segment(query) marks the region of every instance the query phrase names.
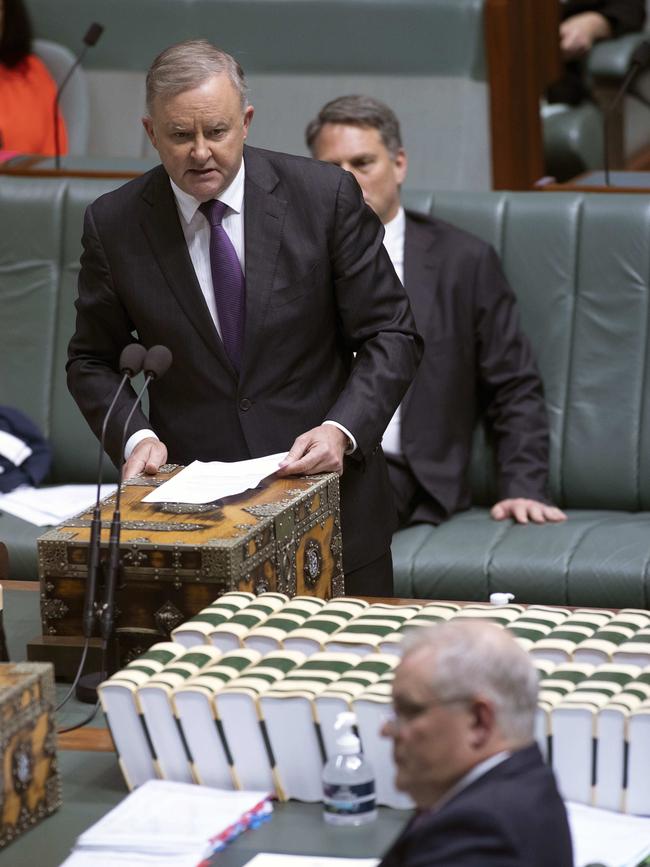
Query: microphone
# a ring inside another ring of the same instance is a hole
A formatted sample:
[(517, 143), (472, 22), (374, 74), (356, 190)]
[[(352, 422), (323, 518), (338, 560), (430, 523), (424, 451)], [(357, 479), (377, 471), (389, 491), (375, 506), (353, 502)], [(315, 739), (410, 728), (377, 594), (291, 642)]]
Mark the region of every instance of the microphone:
[(61, 167), (60, 139), (59, 132), (59, 118), (60, 112), (59, 107), (60, 101), (63, 91), (74, 72), (83, 60), (89, 48), (94, 46), (102, 35), (104, 28), (101, 24), (95, 22), (91, 24), (83, 38), (84, 47), (71, 67), (63, 79), (57, 90), (54, 103), (54, 134), (55, 156), (55, 166), (58, 171)]
[(114, 616), (114, 597), (119, 567), (121, 520), (120, 508), (121, 478), (124, 461), (124, 452), (129, 424), (150, 383), (164, 375), (172, 363), (172, 352), (166, 347), (159, 344), (150, 348), (146, 355), (143, 366), (145, 381), (124, 423), (121, 444), (118, 467), (120, 479), (117, 490), (114, 511), (110, 529), (109, 540), (108, 563), (104, 592), (104, 600), (101, 610), (101, 637), (106, 645), (112, 633)]
[(119, 361), (119, 369), (123, 376), (104, 418), (102, 425), (99, 448), (96, 501), (92, 518), (89, 544), (88, 565), (82, 621), (83, 636), (89, 639), (92, 635), (94, 618), (95, 614), (95, 603), (97, 580), (100, 568), (101, 526), (101, 512), (99, 504), (101, 495), (101, 487), (105, 441), (108, 422), (116, 404), (118, 398), (128, 380), (136, 375), (142, 370), (147, 350), (140, 344), (134, 343), (126, 346), (122, 351)]
[(603, 122), (604, 173), (606, 186), (610, 186), (609, 153), (609, 125), (613, 113), (639, 73), (650, 65), (650, 41), (645, 40), (637, 46), (632, 55), (627, 73), (616, 95), (604, 111)]

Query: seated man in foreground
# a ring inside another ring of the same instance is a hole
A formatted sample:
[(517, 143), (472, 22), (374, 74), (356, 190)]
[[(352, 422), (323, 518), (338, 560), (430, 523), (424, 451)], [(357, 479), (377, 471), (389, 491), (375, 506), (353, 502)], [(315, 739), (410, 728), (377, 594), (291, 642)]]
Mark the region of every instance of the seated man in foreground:
[(473, 433), (478, 416), (485, 418), (496, 446), (498, 497), (491, 513), (494, 519), (512, 518), (521, 523), (565, 520), (565, 514), (550, 504), (546, 494), (548, 471), (548, 426), (541, 382), (529, 343), (521, 331), (515, 298), (492, 248), (483, 241), (444, 222), (402, 209), (399, 190), (405, 179), (408, 164), (396, 116), (387, 105), (367, 96), (346, 96), (329, 102), (306, 128), (307, 143), (314, 157), (348, 169), (360, 184), (365, 199), (385, 225), (384, 244), (409, 297), (418, 329), (425, 339), (425, 355), (413, 383), (384, 435), (382, 446), (388, 458), (390, 477), (401, 525), (420, 522), (438, 524), (472, 504), (468, 476)]
[(379, 867), (427, 867), (435, 865), (465, 865), (469, 867), (571, 867), (573, 859), (567, 815), (550, 768), (545, 764), (532, 735), (537, 701), (538, 675), (529, 657), (508, 632), (486, 622), (452, 622), (418, 630), (405, 640), (405, 654), (395, 673), (393, 688), (394, 717), (385, 723), (382, 733), (393, 740), (397, 787), (411, 795), (419, 811), (386, 854)]

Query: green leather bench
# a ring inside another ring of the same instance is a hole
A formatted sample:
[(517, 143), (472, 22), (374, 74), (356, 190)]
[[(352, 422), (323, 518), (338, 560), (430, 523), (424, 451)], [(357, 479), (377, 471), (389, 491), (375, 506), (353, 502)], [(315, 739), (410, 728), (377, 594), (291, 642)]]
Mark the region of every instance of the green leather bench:
[[(471, 473), (477, 507), (437, 528), (418, 526), (395, 535), (396, 592), (406, 597), (484, 599), (494, 590), (514, 591), (520, 601), (613, 606), (647, 606), (650, 551), (650, 379), (647, 375), (650, 322), (650, 201), (641, 196), (534, 193), (447, 193), (411, 195), (410, 204), (449, 220), (491, 241), (502, 256), (507, 274), (520, 299), (524, 327), (534, 343), (546, 388), (551, 427), (551, 491), (558, 504), (569, 510), (570, 520), (562, 526), (518, 527), (489, 520), (486, 508), (493, 498), (490, 455), (479, 430)], [(13, 405), (28, 413), (50, 437), (54, 448), (53, 483), (95, 481), (97, 444), (67, 392), (64, 367), (67, 343), (73, 327), (82, 216), (86, 204), (120, 183), (115, 181), (10, 178), (0, 176), (0, 398), (0, 403)], [(0, 539), (9, 545), (10, 578), (37, 578), (35, 540), (42, 530), (4, 514), (0, 518)]]
[(495, 500), (491, 472), (492, 458), (479, 429), (470, 473), (476, 507), (437, 528), (420, 525), (396, 533), (393, 548), (398, 596), (474, 600), (487, 599), (492, 591), (512, 591), (519, 602), (647, 608), (650, 598), (650, 200), (641, 196), (547, 193), (455, 194), (411, 195), (410, 204), (456, 224), (490, 241), (501, 255), (507, 275), (519, 298), (524, 328), (534, 345), (545, 387), (551, 430), (550, 487), (554, 501), (568, 512), (569, 520), (563, 525), (521, 526), (491, 521), (486, 507)]

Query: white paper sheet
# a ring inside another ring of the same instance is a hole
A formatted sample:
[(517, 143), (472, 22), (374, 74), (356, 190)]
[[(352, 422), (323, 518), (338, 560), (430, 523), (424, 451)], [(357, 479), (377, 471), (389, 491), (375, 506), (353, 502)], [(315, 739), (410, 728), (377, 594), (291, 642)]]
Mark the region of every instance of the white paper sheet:
[(239, 820), (242, 815), (270, 796), (265, 791), (225, 791), (197, 785), (158, 780), (150, 780), (131, 793), (112, 810), (78, 838), (75, 849), (93, 850), (170, 855), (192, 853), (202, 846), (204, 853), (210, 840)]
[(149, 503), (170, 502), (200, 504), (210, 502), (254, 488), (265, 478), (277, 471), (280, 462), (287, 453), (278, 453), (264, 457), (240, 462), (208, 462), (194, 461), (168, 481), (156, 488), (143, 498), (142, 502)]
[(203, 848), (198, 848), (194, 851), (189, 853), (167, 855), (159, 852), (153, 855), (144, 853), (123, 852), (90, 850), (84, 850), (74, 851), (59, 867), (194, 867), (201, 862), (204, 852)]
[(251, 860), (245, 863), (244, 867), (375, 867), (380, 863), (380, 859), (376, 858), (365, 859), (294, 855), (266, 853), (260, 853)]
[(650, 818), (640, 817), (591, 807), (569, 801), (566, 805), (573, 839), (574, 859), (576, 867), (585, 867), (593, 862), (608, 867), (635, 867), (646, 856), (650, 853)]
[[(96, 495), (96, 485), (69, 485), (35, 488), (26, 486), (20, 486), (10, 493), (0, 495), (0, 512), (6, 512), (38, 526), (56, 525), (94, 506)], [(116, 485), (101, 485), (101, 497), (103, 498), (115, 492)]]

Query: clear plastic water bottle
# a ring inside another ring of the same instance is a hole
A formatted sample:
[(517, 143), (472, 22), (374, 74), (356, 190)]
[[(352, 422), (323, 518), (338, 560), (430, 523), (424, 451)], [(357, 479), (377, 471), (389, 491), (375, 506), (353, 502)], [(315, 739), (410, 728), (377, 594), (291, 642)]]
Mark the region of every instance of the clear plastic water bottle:
[(323, 784), (324, 820), (330, 824), (340, 826), (358, 826), (375, 820), (377, 816), (374, 772), (370, 763), (360, 751), (360, 741), (353, 731), (356, 720), (355, 714), (350, 712), (339, 713), (334, 728), (340, 733), (336, 740), (337, 753), (328, 760), (323, 769), (322, 780)]

